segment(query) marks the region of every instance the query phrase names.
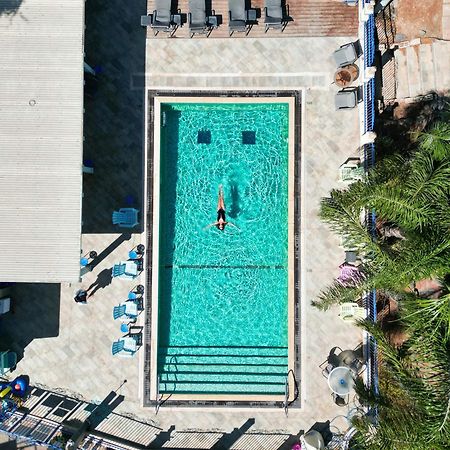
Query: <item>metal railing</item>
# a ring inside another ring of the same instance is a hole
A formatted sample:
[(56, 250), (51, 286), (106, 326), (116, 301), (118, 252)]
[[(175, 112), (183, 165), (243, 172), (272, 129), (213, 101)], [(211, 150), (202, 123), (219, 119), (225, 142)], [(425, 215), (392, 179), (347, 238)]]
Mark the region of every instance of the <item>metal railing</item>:
[(375, 19), (372, 13), (368, 18), (364, 25), (364, 64), (365, 68), (373, 65), (375, 57)]
[(363, 90), (364, 94), (364, 132), (369, 132), (374, 130), (375, 120), (375, 81), (373, 78), (364, 84)]

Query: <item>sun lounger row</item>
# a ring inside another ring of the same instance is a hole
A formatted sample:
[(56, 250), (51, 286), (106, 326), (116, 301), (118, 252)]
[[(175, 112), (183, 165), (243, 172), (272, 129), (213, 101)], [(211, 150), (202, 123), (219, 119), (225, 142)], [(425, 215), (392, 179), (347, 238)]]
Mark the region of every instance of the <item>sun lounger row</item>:
[[(204, 34), (208, 37), (212, 30), (216, 28), (220, 25), (222, 16), (216, 14), (212, 8), (207, 9), (208, 0), (189, 0), (189, 12), (186, 20), (186, 15), (182, 14), (180, 10), (172, 10), (172, 0), (155, 0), (155, 9), (152, 14), (141, 18), (141, 25), (145, 27), (150, 26), (154, 31), (155, 36), (161, 31), (169, 32), (171, 36), (176, 32), (177, 28), (187, 21), (189, 27), (190, 37), (192, 37), (196, 34)], [(248, 0), (228, 0), (228, 16), (229, 20), (228, 24), (230, 37), (235, 32), (244, 32), (247, 34), (251, 30), (252, 26), (257, 24), (259, 11), (250, 7)], [(289, 16), (289, 9), (284, 0), (265, 0), (264, 15), (265, 31), (267, 32), (271, 27), (283, 31), (288, 22), (292, 20)]]

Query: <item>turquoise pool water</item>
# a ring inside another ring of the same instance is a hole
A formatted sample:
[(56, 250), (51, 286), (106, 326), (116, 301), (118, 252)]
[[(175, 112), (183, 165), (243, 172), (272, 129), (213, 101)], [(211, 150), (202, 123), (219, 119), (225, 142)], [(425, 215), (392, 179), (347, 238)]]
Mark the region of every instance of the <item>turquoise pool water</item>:
[[(159, 392), (194, 393), (284, 393), (284, 378), (287, 371), (288, 241), (288, 148), (289, 104), (281, 103), (215, 104), (169, 103), (161, 106), (160, 268), (159, 287), (158, 364)], [(208, 225), (216, 221), (218, 189), (223, 184), (227, 219), (237, 227), (228, 226), (222, 231)]]

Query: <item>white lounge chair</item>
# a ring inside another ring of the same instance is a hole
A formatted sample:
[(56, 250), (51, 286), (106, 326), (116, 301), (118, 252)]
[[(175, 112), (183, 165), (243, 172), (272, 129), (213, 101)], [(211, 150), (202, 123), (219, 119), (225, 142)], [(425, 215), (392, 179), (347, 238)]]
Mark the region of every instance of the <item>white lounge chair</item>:
[(352, 303), (348, 302), (349, 303), (342, 303), (340, 306), (340, 310), (339, 317), (344, 321), (348, 322), (353, 323), (357, 321), (366, 319), (366, 312), (365, 308), (361, 307), (356, 303)]

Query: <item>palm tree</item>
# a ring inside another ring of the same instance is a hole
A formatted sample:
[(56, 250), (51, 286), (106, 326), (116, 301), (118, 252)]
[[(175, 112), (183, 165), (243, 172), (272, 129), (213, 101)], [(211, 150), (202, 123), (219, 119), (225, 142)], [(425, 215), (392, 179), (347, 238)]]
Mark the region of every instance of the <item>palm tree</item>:
[(373, 391), (360, 382), (356, 383), (356, 390), (362, 403), (377, 409), (378, 414), (374, 424), (374, 416), (362, 414), (354, 418), (353, 424), (358, 431), (354, 440), (354, 448), (371, 450), (380, 449), (404, 450), (425, 449), (447, 449), (450, 441), (450, 370), (449, 347), (442, 345), (440, 334), (431, 334), (427, 336), (416, 334), (411, 336), (406, 345), (398, 350), (390, 345), (379, 326), (366, 321), (362, 326), (375, 337), (378, 345), (380, 373), (380, 394), (375, 395)]
[[(353, 301), (365, 291), (371, 289), (395, 290), (401, 292), (416, 280), (429, 277), (444, 276), (450, 272), (450, 210), (449, 206), (450, 186), (450, 126), (436, 124), (429, 130), (419, 135), (417, 141), (417, 150), (408, 158), (401, 156), (393, 156), (383, 159), (368, 175), (365, 180), (352, 184), (345, 190), (332, 190), (329, 197), (322, 199), (320, 216), (334, 231), (361, 248), (365, 258), (361, 269), (366, 275), (364, 280), (354, 286), (345, 288), (335, 282), (319, 295), (318, 301), (312, 302), (323, 310), (335, 303)], [(385, 225), (378, 228), (379, 239), (375, 240), (361, 219), (364, 211), (374, 211)]]

